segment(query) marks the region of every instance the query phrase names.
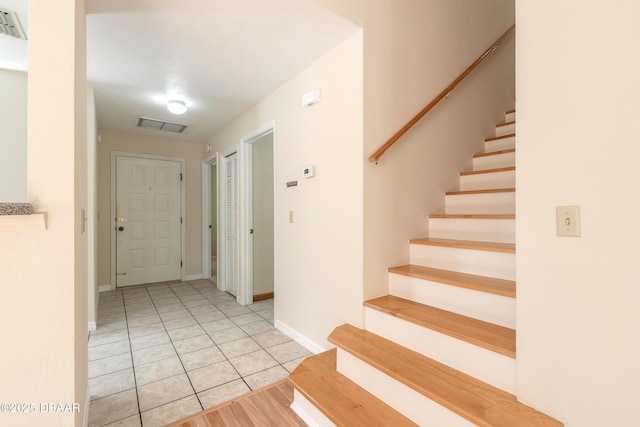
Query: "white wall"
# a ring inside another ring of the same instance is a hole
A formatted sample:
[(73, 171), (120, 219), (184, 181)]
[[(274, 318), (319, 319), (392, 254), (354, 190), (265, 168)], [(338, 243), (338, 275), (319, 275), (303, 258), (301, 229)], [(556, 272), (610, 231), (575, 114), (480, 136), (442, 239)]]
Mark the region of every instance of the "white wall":
[(202, 157), (202, 145), (188, 142), (149, 136), (126, 134), (100, 129), (101, 141), (98, 145), (98, 183), (99, 209), (100, 217), (98, 233), (99, 285), (104, 286), (112, 285), (111, 280), (111, 200), (111, 152), (116, 151), (182, 158), (186, 159), (186, 169), (184, 176), (186, 191), (186, 216), (185, 220), (186, 232), (186, 238), (185, 271), (187, 276), (202, 276), (202, 181), (201, 177)]
[[(517, 260), (518, 396), (524, 402), (540, 408), (572, 427), (628, 426), (637, 425), (640, 348), (640, 285), (638, 274), (640, 227), (634, 220), (640, 204), (636, 173), (640, 156), (638, 108), (640, 64), (638, 57), (640, 3), (633, 1), (601, 2), (570, 0), (560, 2), (517, 0), (517, 90), (518, 94), (517, 203)], [(583, 237), (571, 238), (555, 236), (555, 208), (559, 205), (581, 205)]]
[[(362, 325), (362, 228), (363, 222), (362, 199), (362, 93), (363, 59), (362, 32), (358, 31), (353, 36), (270, 95), (211, 139), (212, 151), (221, 151), (239, 143), (241, 138), (272, 120), (276, 121), (275, 144), (276, 229), (275, 310), (276, 320), (295, 330), (319, 346), (330, 347), (326, 339), (334, 327), (346, 322)], [(314, 88), (321, 88), (321, 102), (309, 109), (301, 107), (301, 95)], [(302, 167), (309, 164), (315, 164), (317, 176), (311, 179), (302, 179)], [(286, 188), (286, 182), (298, 180), (298, 187)], [(294, 223), (289, 223), (289, 211), (293, 211)]]
[(0, 202), (27, 202), (27, 73), (0, 69), (0, 183)]
[[(16, 427), (38, 426), (81, 427), (86, 410), (85, 400), (88, 396), (87, 353), (87, 255), (86, 233), (81, 233), (81, 210), (86, 208), (86, 112), (86, 65), (84, 0), (64, 0), (56, 2), (29, 2), (28, 149), (28, 200), (38, 211), (47, 212), (47, 229), (30, 231), (4, 231), (0, 233), (0, 339), (2, 350), (0, 369), (0, 402), (43, 402), (80, 403), (81, 413), (0, 413), (0, 425)], [(56, 21), (56, 31), (51, 31), (51, 21)]]

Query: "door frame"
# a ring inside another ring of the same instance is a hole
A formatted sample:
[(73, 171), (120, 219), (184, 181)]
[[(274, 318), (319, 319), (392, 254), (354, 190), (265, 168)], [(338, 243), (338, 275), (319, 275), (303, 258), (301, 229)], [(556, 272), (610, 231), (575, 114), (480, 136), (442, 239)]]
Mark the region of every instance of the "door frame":
[[(220, 226), (220, 172), (220, 154), (217, 152), (205, 157), (202, 162), (202, 219), (202, 239), (203, 243), (202, 250), (202, 262), (203, 268), (202, 275), (203, 279), (211, 279), (211, 232), (208, 225), (216, 226), (217, 234), (217, 240), (216, 245), (218, 254), (216, 259), (218, 279), (216, 285), (220, 290), (220, 240), (219, 236)], [(216, 164), (216, 196), (218, 199), (216, 215), (216, 224), (211, 224), (211, 166)]]
[(272, 120), (241, 138), (239, 147), (240, 175), (240, 192), (239, 196), (240, 202), (240, 230), (239, 234), (240, 244), (240, 274), (238, 303), (243, 304), (253, 304), (253, 242), (250, 232), (253, 211), (252, 200), (252, 180), (253, 176), (252, 163), (253, 143), (266, 134), (273, 133), (273, 151), (274, 213), (274, 295), (276, 284), (276, 246), (277, 224), (275, 212), (276, 208), (275, 174), (277, 169), (276, 160), (276, 121)]
[(140, 158), (150, 160), (157, 160), (174, 161), (180, 163), (180, 168), (183, 178), (181, 182), (180, 191), (181, 215), (182, 221), (180, 225), (181, 233), (181, 252), (180, 256), (183, 261), (181, 269), (181, 280), (186, 281), (186, 264), (185, 260), (186, 248), (186, 225), (187, 225), (185, 196), (187, 176), (186, 171), (186, 160), (183, 158), (163, 156), (139, 153), (135, 153), (119, 151), (111, 151), (111, 185), (110, 218), (108, 219), (111, 230), (110, 234), (111, 242), (111, 290), (117, 289), (116, 272), (116, 255), (117, 257), (116, 246), (117, 242), (116, 237), (116, 229), (112, 226), (116, 217), (116, 157), (125, 157)]

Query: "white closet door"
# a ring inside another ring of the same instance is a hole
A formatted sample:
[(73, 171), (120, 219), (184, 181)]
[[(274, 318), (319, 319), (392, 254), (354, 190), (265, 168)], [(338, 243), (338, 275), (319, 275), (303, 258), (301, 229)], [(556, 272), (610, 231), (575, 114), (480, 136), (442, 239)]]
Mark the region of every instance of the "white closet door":
[(226, 290), (233, 295), (237, 296), (239, 271), (238, 222), (239, 213), (238, 204), (238, 155), (235, 153), (225, 158), (226, 171), (225, 184), (226, 191), (225, 210), (226, 234), (225, 239), (226, 273)]

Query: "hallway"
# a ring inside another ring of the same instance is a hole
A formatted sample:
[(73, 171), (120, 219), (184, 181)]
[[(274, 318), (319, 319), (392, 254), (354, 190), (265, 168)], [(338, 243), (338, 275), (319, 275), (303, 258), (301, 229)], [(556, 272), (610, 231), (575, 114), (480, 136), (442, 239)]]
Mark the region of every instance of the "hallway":
[(100, 294), (98, 322), (98, 329), (90, 334), (89, 345), (90, 427), (116, 426), (125, 427), (133, 426), (142, 427), (160, 426), (285, 378), (310, 352), (273, 327), (273, 299), (246, 306), (238, 305), (232, 295), (218, 291), (208, 279), (197, 281), (155, 284), (121, 289)]

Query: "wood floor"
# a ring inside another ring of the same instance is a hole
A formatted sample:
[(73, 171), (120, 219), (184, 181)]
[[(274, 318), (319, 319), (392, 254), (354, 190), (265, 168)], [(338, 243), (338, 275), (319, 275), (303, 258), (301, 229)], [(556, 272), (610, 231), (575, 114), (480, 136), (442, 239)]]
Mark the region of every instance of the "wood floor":
[(307, 426), (289, 407), (293, 400), (293, 388), (284, 380), (256, 391), (170, 424), (165, 427), (213, 427), (223, 426), (227, 427), (278, 426), (296, 426)]

